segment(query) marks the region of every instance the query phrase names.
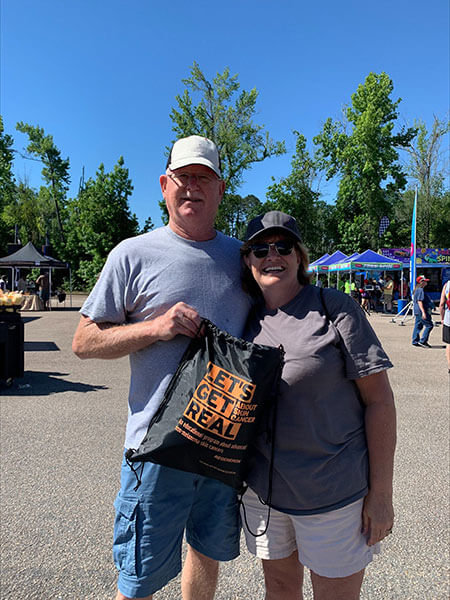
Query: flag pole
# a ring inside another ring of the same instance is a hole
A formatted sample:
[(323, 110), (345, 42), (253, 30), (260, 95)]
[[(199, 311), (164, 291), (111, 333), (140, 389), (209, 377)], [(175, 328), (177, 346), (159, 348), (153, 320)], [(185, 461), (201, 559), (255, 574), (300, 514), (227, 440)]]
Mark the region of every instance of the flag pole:
[(411, 296), (412, 298), (416, 281), (416, 233), (417, 211), (417, 185), (415, 191), (414, 203), (412, 219), (411, 234), (411, 240), (410, 263), (410, 284)]

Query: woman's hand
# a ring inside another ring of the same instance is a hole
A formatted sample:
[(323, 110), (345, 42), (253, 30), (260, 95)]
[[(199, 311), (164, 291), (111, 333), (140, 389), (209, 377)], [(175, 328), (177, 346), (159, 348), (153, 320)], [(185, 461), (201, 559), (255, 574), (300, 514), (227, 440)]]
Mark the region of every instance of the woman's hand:
[(394, 514), (392, 502), (392, 494), (378, 493), (374, 491), (369, 491), (364, 500), (362, 516), (362, 533), (367, 536), (367, 544), (371, 546), (382, 540), (392, 532), (394, 520)]
[(369, 492), (365, 498), (362, 517), (362, 533), (367, 536), (367, 544), (371, 546), (386, 537), (392, 530), (394, 515), (392, 504), (392, 488), (394, 455), (396, 440), (396, 417), (393, 396), (386, 370), (355, 380), (365, 406), (365, 422), (369, 459)]

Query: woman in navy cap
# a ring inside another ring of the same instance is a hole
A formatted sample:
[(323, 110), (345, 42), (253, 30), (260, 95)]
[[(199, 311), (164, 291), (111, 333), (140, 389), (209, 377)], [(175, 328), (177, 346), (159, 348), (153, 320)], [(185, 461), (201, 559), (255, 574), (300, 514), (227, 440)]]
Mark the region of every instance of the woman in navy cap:
[[(262, 558), (266, 587), (266, 600), (290, 600), (301, 598), (304, 566), (310, 568), (315, 600), (351, 600), (359, 598), (365, 568), (379, 550), (379, 542), (391, 532), (393, 527), (392, 482), (395, 441), (395, 410), (392, 392), (386, 372), (392, 365), (360, 307), (345, 294), (333, 289), (321, 289), (309, 283), (307, 254), (295, 219), (280, 211), (272, 211), (250, 221), (241, 251), (245, 267), (243, 285), (257, 300), (246, 329), (246, 338), (255, 342), (285, 348), (285, 361), (276, 411), (276, 426), (272, 429), (270, 417), (251, 448), (247, 481), (249, 488), (243, 498), (246, 541), (250, 552)], [(270, 505), (270, 519), (266, 503)]]

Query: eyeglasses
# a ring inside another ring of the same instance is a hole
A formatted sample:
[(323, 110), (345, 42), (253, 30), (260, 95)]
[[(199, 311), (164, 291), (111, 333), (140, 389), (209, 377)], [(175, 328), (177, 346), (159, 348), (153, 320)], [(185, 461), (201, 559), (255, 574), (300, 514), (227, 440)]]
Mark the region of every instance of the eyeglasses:
[(266, 257), (269, 253), (271, 247), (275, 249), (277, 253), (281, 256), (287, 256), (291, 254), (294, 248), (295, 244), (292, 240), (282, 240), (271, 243), (265, 243), (257, 244), (250, 246), (250, 250), (256, 258), (261, 259)]
[(214, 176), (210, 176), (206, 174), (182, 173), (178, 173), (174, 174), (170, 173), (168, 176), (176, 183), (184, 187), (188, 185), (191, 180), (198, 185), (202, 187), (210, 185), (213, 182), (218, 180), (219, 178)]

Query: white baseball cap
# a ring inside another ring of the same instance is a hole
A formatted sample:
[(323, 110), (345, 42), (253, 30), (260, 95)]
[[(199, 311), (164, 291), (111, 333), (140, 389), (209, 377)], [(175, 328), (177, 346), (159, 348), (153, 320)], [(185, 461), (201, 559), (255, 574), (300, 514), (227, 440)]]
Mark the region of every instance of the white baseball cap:
[(217, 146), (210, 139), (197, 135), (187, 137), (177, 140), (172, 147), (167, 164), (167, 168), (171, 170), (175, 170), (188, 165), (197, 164), (206, 166), (213, 170), (221, 178), (220, 165), (220, 160)]

